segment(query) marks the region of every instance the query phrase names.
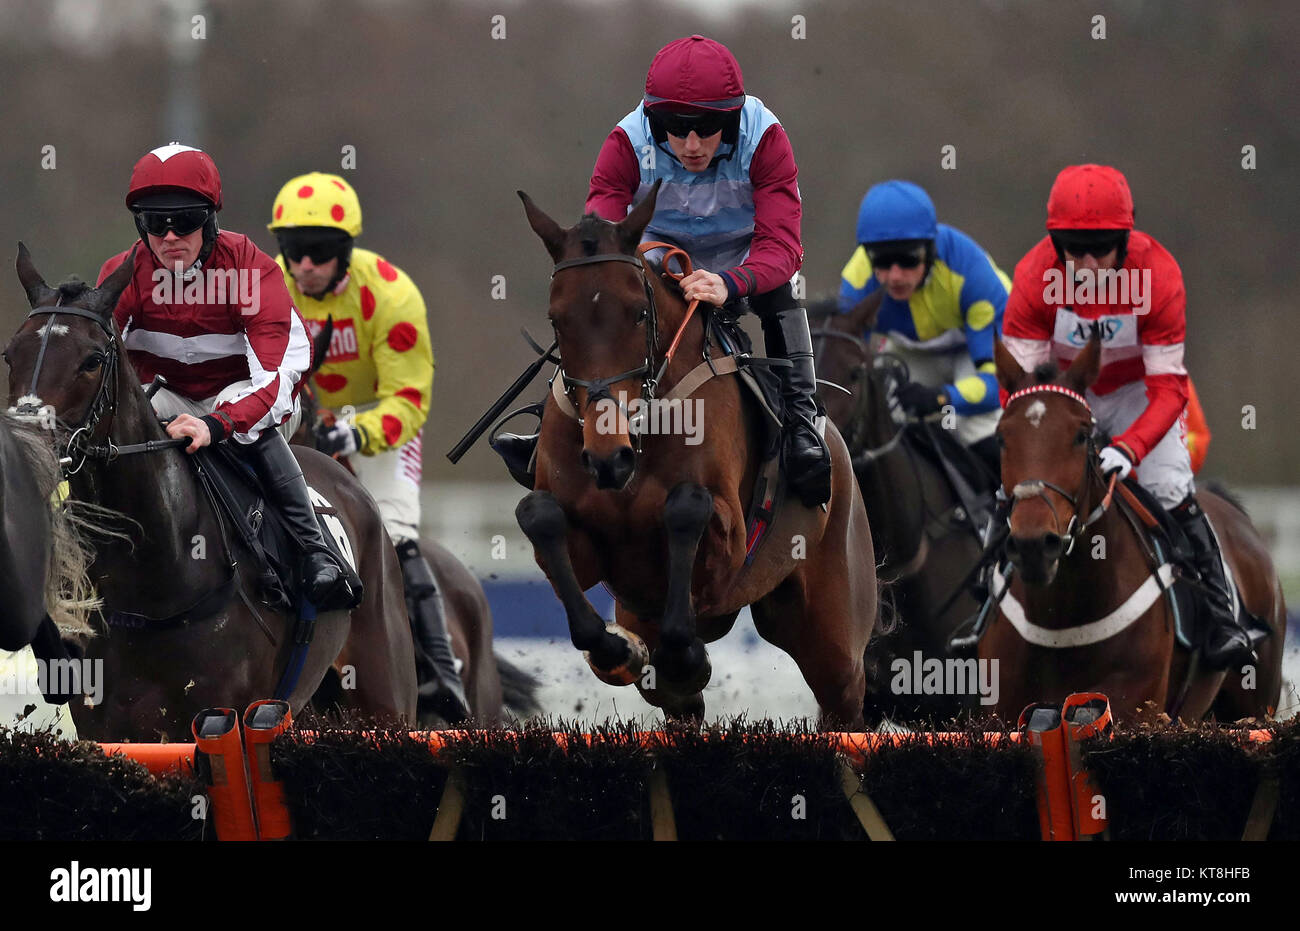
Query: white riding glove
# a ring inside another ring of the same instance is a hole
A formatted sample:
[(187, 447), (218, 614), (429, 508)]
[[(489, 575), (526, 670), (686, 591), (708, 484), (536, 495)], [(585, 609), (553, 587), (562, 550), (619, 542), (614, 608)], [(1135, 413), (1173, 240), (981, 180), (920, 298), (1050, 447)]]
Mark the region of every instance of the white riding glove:
[(1100, 451), (1100, 466), (1102, 474), (1108, 477), (1112, 472), (1119, 471), (1119, 481), (1126, 479), (1133, 469), (1133, 463), (1124, 453), (1114, 446), (1107, 446)]

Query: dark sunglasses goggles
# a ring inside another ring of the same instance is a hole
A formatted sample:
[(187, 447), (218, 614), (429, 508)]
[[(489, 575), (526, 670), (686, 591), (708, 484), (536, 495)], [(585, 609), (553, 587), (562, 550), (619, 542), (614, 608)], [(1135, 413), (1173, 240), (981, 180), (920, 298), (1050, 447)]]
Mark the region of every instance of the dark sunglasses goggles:
[(1053, 241), (1056, 246), (1064, 255), (1078, 258), (1082, 258), (1089, 255), (1099, 259), (1107, 255), (1121, 246), (1125, 239), (1124, 234), (1099, 237), (1078, 238), (1067, 236), (1053, 235)]
[(912, 270), (923, 264), (925, 258), (924, 253), (912, 251), (908, 252), (873, 252), (868, 249), (867, 256), (874, 270), (886, 270), (896, 266), (900, 267), (906, 270)]
[(168, 231), (174, 232), (178, 237), (188, 235), (199, 229), (206, 223), (213, 212), (211, 208), (204, 206), (183, 208), (174, 208), (159, 210), (136, 210), (135, 215), (138, 223), (148, 234), (161, 238), (165, 237)]
[(300, 238), (290, 235), (279, 235), (277, 241), (282, 255), (288, 260), (294, 262), (301, 262), (305, 257), (310, 258), (313, 264), (321, 265), (341, 256), (345, 251), (347, 239)]
[(687, 138), (691, 132), (695, 132), (700, 138), (708, 138), (722, 131), (735, 115), (728, 113), (687, 113), (652, 111), (652, 117), (665, 132), (677, 138)]

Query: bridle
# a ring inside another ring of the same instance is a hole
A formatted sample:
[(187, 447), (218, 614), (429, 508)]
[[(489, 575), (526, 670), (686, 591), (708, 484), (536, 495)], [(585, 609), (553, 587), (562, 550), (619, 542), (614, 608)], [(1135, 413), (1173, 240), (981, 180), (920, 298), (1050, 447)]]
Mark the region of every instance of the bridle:
[[(1112, 473), (1104, 497), (1083, 522), (1079, 522), (1080, 502), (1091, 485), (1091, 478), (1098, 477), (1095, 432), (1089, 432), (1084, 472), (1078, 492), (1072, 494), (1060, 486), (1047, 480), (1034, 478), (1019, 482), (1011, 490), (1011, 501), (1006, 513), (1009, 527), (1014, 506), (1022, 500), (1040, 498), (1048, 505), (1058, 532), (1064, 543), (1062, 556), (1069, 556), (1079, 536), (1105, 513), (1110, 506), (1119, 473)], [(1052, 393), (1065, 396), (1082, 405), (1088, 413), (1095, 431), (1096, 419), (1085, 397), (1079, 393), (1059, 385), (1044, 384), (1027, 387), (1011, 394), (1004, 406), (1004, 417), (1014, 401), (1035, 393)], [(1063, 535), (1059, 533), (1061, 525), (1058, 513), (1051, 499), (1047, 494), (1048, 490), (1056, 493), (1072, 507), (1073, 513)]]
[[(855, 470), (860, 469), (898, 450), (910, 421), (898, 424), (890, 438), (880, 446), (867, 448), (864, 434), (869, 415), (867, 392), (858, 394), (844, 436)], [(859, 335), (825, 327), (810, 331), (814, 340), (820, 337), (840, 340), (848, 343), (858, 351), (861, 361), (850, 372), (853, 384), (871, 380), (877, 368), (900, 367), (904, 370), (903, 382), (907, 381), (906, 364), (899, 358), (888, 353), (877, 353), (871, 350), (868, 341)], [(815, 349), (815, 366), (821, 368), (821, 345)], [(875, 390), (882, 390), (878, 384)]]
[[(660, 248), (667, 250), (661, 263), (662, 272), (678, 282), (692, 272), (690, 257), (681, 249), (664, 242), (646, 242), (638, 246), (636, 256), (619, 253), (604, 253), (562, 261), (554, 266), (552, 275), (569, 268), (611, 262), (620, 262), (634, 265), (640, 275), (648, 304), (642, 316), (646, 322), (646, 341), (644, 361), (641, 365), (613, 376), (588, 379), (577, 378), (567, 373), (562, 364), (558, 371), (566, 395), (576, 411), (579, 426), (584, 425), (583, 408), (578, 407), (574, 394), (576, 388), (585, 388), (588, 392), (587, 405), (604, 400), (614, 402), (611, 390), (614, 384), (633, 378), (641, 379), (641, 401), (648, 403), (655, 398), (661, 381), (684, 333), (698, 305), (698, 300), (691, 301), (670, 345), (656, 369), (655, 363), (659, 339), (659, 322), (653, 287), (644, 257), (647, 251)], [(633, 431), (633, 443), (637, 454), (641, 452), (642, 431)], [(682, 271), (674, 272), (667, 267), (674, 257), (680, 262)], [(620, 401), (617, 406), (626, 419), (632, 420), (625, 404)], [(704, 352), (708, 359), (707, 345)]]
[[(185, 437), (118, 446), (108, 440), (102, 444), (90, 443), (90, 439), (107, 413), (107, 432), (111, 433), (117, 406), (119, 359), (119, 343), (114, 333), (112, 323), (99, 314), (82, 308), (62, 305), (63, 297), (61, 292), (55, 305), (32, 308), (26, 318), (49, 316), (50, 320), (44, 328), (27, 395), (37, 397), (36, 389), (51, 334), (58, 315), (65, 314), (89, 319), (98, 325), (108, 339), (100, 380), (93, 399), (80, 421), (71, 425), (56, 416), (55, 423), (70, 434), (64, 456), (59, 460), (65, 478), (79, 472), (88, 458), (110, 463), (122, 455), (152, 452), (189, 445), (190, 439)], [(15, 414), (21, 417), (37, 416), (41, 412), (28, 405), (21, 405)]]

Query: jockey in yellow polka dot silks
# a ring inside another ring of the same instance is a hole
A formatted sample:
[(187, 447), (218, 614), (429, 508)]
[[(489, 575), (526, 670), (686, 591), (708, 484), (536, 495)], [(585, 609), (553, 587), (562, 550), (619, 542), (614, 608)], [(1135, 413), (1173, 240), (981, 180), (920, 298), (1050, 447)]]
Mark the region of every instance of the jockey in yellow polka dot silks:
[(336, 411), (348, 406), (357, 410), (352, 420), (326, 418), (314, 435), (317, 448), (346, 462), (376, 501), (400, 557), (416, 641), (421, 707), (430, 707), (453, 724), (469, 714), (447, 634), (441, 597), (432, 571), (419, 548), (422, 431), (429, 412), (434, 363), (424, 300), (409, 275), (374, 252), (353, 246), (363, 227), (359, 197), (349, 181), (336, 175), (314, 172), (288, 180), (275, 199), (269, 228), (276, 236), (281, 251), (277, 259), (292, 297), (314, 338), (331, 317), (334, 334), (313, 381), (323, 408)]

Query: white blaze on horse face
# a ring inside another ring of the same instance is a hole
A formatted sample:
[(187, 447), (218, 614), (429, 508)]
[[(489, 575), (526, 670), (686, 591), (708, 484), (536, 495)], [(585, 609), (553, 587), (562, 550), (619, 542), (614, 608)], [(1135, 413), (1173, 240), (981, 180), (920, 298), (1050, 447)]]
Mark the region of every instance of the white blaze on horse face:
[(37, 333), (44, 336), (47, 330), (53, 335), (62, 336), (67, 334), (69, 330), (67, 325), (51, 321), (40, 328)]
[(1046, 406), (1042, 400), (1034, 400), (1026, 411), (1025, 416), (1029, 421), (1033, 427), (1038, 428), (1046, 412)]
[(601, 292), (597, 291), (593, 296), (592, 303), (597, 303), (599, 300)]

